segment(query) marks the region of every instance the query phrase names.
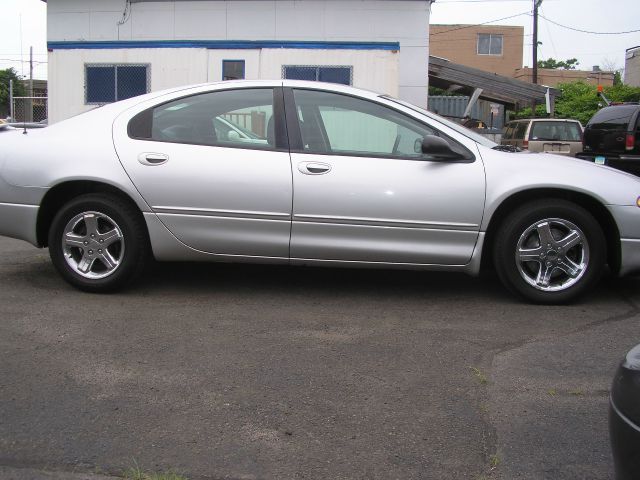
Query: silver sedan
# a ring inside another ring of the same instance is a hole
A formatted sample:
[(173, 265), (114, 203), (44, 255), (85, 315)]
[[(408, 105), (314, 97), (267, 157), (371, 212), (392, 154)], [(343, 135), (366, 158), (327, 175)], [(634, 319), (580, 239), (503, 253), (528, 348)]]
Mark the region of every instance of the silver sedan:
[(482, 267), (493, 265), (507, 289), (539, 304), (568, 302), (596, 285), (606, 266), (620, 276), (640, 269), (640, 179), (598, 164), (548, 154), (510, 153), (469, 130), (400, 100), (339, 85), (280, 80), (225, 82), (156, 92), (105, 106), (40, 130), (0, 132), (0, 234), (49, 248), (51, 259), (63, 278), (80, 289), (95, 292), (114, 291), (137, 277), (152, 257), (159, 261), (192, 260), (443, 270), (478, 274)]

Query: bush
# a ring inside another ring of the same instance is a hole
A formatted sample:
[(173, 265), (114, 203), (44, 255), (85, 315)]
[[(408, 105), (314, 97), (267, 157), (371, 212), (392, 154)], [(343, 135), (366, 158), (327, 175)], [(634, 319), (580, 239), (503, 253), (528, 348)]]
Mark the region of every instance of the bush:
[[(557, 118), (566, 118), (579, 120), (584, 126), (598, 109), (605, 105), (604, 101), (597, 94), (597, 87), (583, 82), (573, 82), (571, 83), (560, 83), (557, 88), (563, 93), (560, 97), (556, 98), (556, 109), (555, 113)], [(631, 102), (640, 101), (640, 87), (633, 87), (626, 85), (621, 84), (603, 88), (603, 93), (611, 102)], [(532, 116), (532, 111), (529, 106), (513, 114), (512, 118), (528, 118)], [(545, 105), (537, 105), (536, 112), (536, 116), (541, 117), (547, 117)]]

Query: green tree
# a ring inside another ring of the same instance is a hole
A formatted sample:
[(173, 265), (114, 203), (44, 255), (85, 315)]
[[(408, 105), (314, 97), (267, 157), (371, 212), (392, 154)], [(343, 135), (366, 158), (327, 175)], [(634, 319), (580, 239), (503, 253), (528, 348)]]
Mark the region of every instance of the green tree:
[(10, 80), (13, 80), (14, 96), (26, 96), (26, 90), (21, 81), (20, 80), (21, 78), (13, 68), (7, 68), (9, 69), (0, 70), (0, 112), (4, 112), (5, 116), (10, 110), (9, 100), (10, 86)]
[[(566, 118), (579, 120), (584, 126), (596, 111), (604, 105), (604, 101), (597, 95), (597, 87), (583, 82), (560, 83), (557, 88), (561, 91), (561, 96), (556, 99), (555, 111), (557, 118)], [(640, 87), (633, 87), (622, 84), (604, 87), (603, 92), (608, 99), (613, 102), (633, 102), (640, 101)], [(515, 118), (528, 118), (532, 116), (531, 108), (528, 107), (515, 113)], [(539, 104), (536, 109), (536, 116), (541, 117), (547, 116), (545, 106)]]
[(579, 61), (575, 58), (568, 59), (563, 61), (559, 61), (552, 58), (549, 58), (545, 60), (538, 60), (538, 68), (554, 69), (573, 70), (579, 65)]

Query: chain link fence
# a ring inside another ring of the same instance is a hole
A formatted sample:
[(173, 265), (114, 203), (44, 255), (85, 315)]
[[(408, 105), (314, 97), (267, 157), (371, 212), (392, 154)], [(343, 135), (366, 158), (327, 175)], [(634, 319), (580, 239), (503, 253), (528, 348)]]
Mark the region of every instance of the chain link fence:
[(35, 96), (31, 97), (12, 97), (12, 120), (15, 122), (41, 122), (48, 119), (47, 96)]

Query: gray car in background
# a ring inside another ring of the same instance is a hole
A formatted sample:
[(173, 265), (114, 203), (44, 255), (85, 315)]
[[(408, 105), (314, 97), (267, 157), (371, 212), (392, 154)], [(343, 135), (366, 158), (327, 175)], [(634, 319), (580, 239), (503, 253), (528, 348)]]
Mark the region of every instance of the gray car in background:
[(501, 142), (502, 145), (509, 145), (534, 152), (552, 153), (557, 155), (574, 156), (582, 151), (583, 127), (579, 121), (566, 119), (523, 119), (509, 122), (505, 126)]

